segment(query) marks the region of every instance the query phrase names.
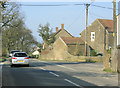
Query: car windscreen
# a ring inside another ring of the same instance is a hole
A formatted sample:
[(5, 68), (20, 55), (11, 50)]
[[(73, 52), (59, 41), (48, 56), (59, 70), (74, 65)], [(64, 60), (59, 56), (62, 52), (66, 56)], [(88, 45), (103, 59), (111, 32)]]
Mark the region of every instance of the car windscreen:
[(15, 52), (14, 57), (27, 57), (27, 54), (25, 53), (16, 53)]

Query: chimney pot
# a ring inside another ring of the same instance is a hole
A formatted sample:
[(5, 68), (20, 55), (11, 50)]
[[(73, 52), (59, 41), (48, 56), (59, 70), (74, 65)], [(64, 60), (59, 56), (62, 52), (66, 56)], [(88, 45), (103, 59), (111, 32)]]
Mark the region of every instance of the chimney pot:
[(61, 29), (64, 30), (64, 24), (61, 24)]
[(56, 27), (56, 33), (58, 31), (58, 27)]

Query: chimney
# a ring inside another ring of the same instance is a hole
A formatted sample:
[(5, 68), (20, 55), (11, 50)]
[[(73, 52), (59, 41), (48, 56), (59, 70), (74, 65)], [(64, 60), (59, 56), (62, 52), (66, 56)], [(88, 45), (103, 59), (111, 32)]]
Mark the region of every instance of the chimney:
[(61, 29), (64, 30), (64, 24), (61, 24)]
[(58, 27), (56, 27), (56, 33), (58, 31)]

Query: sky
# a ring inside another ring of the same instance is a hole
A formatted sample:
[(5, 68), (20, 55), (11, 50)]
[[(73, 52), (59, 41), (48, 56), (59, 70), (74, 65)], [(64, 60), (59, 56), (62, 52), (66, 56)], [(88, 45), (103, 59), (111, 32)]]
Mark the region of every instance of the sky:
[[(26, 27), (30, 29), (33, 33), (33, 35), (36, 39), (37, 41), (42, 43), (42, 39), (39, 35), (37, 31), (39, 26), (39, 24), (46, 25), (44, 24), (49, 23), (51, 28), (53, 28), (53, 32), (55, 32), (55, 28), (58, 27), (59, 29), (61, 28), (61, 24), (64, 24), (65, 30), (66, 30), (71, 34), (76, 37), (80, 37), (80, 33), (85, 29), (85, 9), (86, 9), (85, 5), (75, 5), (78, 4), (84, 4), (87, 2), (49, 2), (45, 1), (47, 2), (19, 2), (22, 4), (29, 5), (33, 4), (31, 5), (67, 5), (65, 6), (21, 6), (21, 12), (25, 17), (25, 21)], [(113, 19), (113, 10), (109, 8), (113, 8), (113, 3), (111, 2), (100, 2), (92, 1), (94, 2), (89, 2), (87, 3), (91, 4), (88, 9), (88, 26), (97, 19), (99, 18), (102, 19)], [(106, 7), (107, 8), (102, 8), (94, 6), (94, 5)], [(116, 8), (117, 6), (117, 10), (118, 8), (118, 4), (117, 4)], [(116, 13), (118, 14), (118, 10)]]

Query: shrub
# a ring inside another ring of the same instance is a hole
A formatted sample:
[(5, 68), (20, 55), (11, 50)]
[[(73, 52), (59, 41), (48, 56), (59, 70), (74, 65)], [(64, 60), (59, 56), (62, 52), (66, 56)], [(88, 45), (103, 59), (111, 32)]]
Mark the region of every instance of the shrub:
[(108, 72), (112, 72), (112, 70), (110, 69), (103, 69), (103, 71)]
[(94, 50), (91, 50), (90, 52), (91, 56), (96, 56), (97, 54), (98, 53)]

